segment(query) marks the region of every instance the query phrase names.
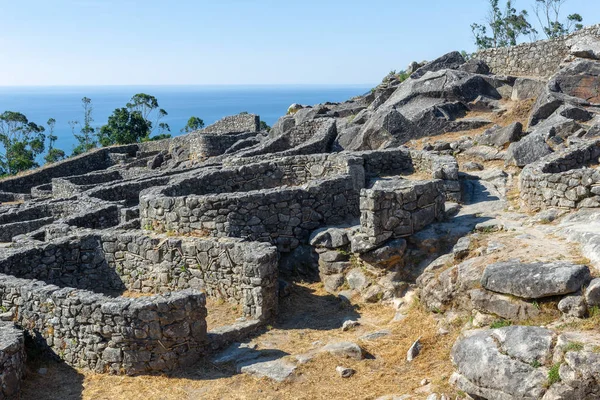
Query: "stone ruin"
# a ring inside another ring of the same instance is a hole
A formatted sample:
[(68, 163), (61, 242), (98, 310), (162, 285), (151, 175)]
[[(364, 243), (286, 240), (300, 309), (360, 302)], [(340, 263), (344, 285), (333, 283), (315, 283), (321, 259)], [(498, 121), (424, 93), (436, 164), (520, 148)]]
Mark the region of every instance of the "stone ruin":
[[(456, 267), (437, 273), (446, 263), (404, 271), (403, 266), (436, 254), (435, 243), (467, 235), (474, 227), (448, 217), (459, 212), (462, 197), (475, 198), (474, 186), (492, 187), (492, 181), (505, 179), (505, 171), (486, 173), (483, 166), (470, 161), (469, 174), (459, 171), (456, 154), (522, 168), (519, 178), (520, 202), (525, 209), (600, 207), (598, 92), (585, 84), (599, 76), (600, 42), (586, 50), (563, 41), (485, 52), (467, 63), (457, 51), (420, 67), (404, 83), (391, 76), (371, 92), (345, 102), (295, 107), (268, 132), (260, 130), (260, 117), (246, 113), (226, 118), (202, 130), (171, 139), (98, 149), (0, 182), (0, 399), (17, 394), (25, 363), (25, 341), (72, 366), (104, 373), (139, 374), (170, 371), (191, 364), (236, 341), (240, 341), (272, 322), (277, 315), (280, 292), (286, 289), (279, 273), (318, 276), (327, 291), (344, 297), (346, 284), (368, 302), (399, 299), (410, 281), (421, 287), (421, 302), (434, 311), (459, 296), (443, 285), (454, 283)], [(439, 134), (477, 129), (492, 123), (483, 117), (469, 118), (468, 113), (503, 115), (503, 101), (536, 99), (528, 123), (493, 128), (476, 137), (424, 145), (424, 151), (404, 146), (407, 142)], [(487, 395), (485, 384), (495, 377), (479, 375), (492, 369), (475, 367), (470, 346), (493, 342), (485, 331), (452, 351), (459, 372), (453, 377), (456, 386), (476, 395)], [(515, 292), (486, 286), (469, 292), (472, 309), (521, 318), (537, 311), (507, 297)], [(244, 317), (208, 330), (207, 320), (212, 298), (239, 306)], [(516, 66), (512, 55), (540, 47), (559, 47), (546, 55), (554, 60), (542, 70), (535, 70), (537, 56)], [(367, 282), (356, 260), (377, 271), (378, 282)], [(461, 238), (452, 251), (452, 257), (469, 250), (469, 243)], [(529, 76), (504, 76), (489, 74), (514, 68)], [(565, 64), (554, 62), (568, 52), (572, 58)], [(471, 221), (486, 213), (483, 203)], [(495, 227), (483, 224), (479, 229), (485, 231)], [(500, 395), (514, 386), (498, 388)], [(404, 272), (410, 279), (395, 279)], [(582, 33), (598, 32), (595, 26)]]
[[(374, 250), (390, 239), (406, 237), (443, 216), (445, 198), (459, 200), (458, 165), (453, 157), (402, 148), (356, 152), (331, 152), (337, 132), (335, 118), (309, 120), (274, 138), (258, 131), (258, 116), (244, 114), (229, 118), (199, 132), (161, 141), (98, 149), (19, 176), (0, 180), (0, 243), (0, 303), (3, 315), (2, 343), (9, 347), (2, 375), (5, 390), (16, 391), (23, 369), (23, 332), (37, 347), (75, 367), (116, 374), (134, 374), (167, 371), (195, 362), (213, 350), (245, 337), (273, 319), (277, 315), (279, 262), (300, 247), (309, 245), (312, 232), (332, 226), (355, 226), (364, 249)], [(244, 318), (233, 324), (206, 331), (207, 298), (221, 299), (241, 306)], [(417, 172), (420, 180), (410, 179)]]

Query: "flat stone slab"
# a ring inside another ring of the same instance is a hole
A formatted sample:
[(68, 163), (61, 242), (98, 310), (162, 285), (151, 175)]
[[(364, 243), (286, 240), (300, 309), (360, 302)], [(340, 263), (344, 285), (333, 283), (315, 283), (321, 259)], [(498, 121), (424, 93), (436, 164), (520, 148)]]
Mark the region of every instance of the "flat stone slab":
[(521, 263), (517, 261), (509, 261), (489, 265), (485, 270), (481, 279), (482, 286), (486, 289), (495, 292), (514, 295), (521, 298), (534, 299), (567, 294), (576, 292), (590, 280), (590, 272), (587, 266), (574, 264), (566, 262), (555, 262), (545, 263), (541, 262), (531, 263)]
[(344, 357), (351, 358), (357, 360), (363, 360), (363, 352), (360, 346), (355, 343), (351, 342), (335, 342), (326, 345), (322, 349), (323, 352), (327, 352), (333, 355), (340, 357)]
[(265, 377), (278, 382), (282, 382), (290, 377), (294, 372), (297, 366), (285, 360), (279, 359), (278, 360), (262, 361), (246, 365), (240, 367), (239, 371), (243, 373), (249, 374), (260, 378)]

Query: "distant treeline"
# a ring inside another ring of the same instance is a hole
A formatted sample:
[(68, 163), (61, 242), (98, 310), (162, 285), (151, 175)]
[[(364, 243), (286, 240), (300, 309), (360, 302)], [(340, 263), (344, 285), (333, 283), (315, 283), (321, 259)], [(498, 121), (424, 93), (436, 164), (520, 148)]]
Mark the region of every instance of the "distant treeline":
[[(484, 24), (473, 23), (471, 27), (477, 47), (481, 49), (513, 46), (517, 44), (520, 37), (525, 36), (531, 41), (537, 40), (539, 33), (529, 21), (529, 12), (524, 9), (518, 12), (515, 6), (516, 0), (507, 0), (502, 7), (499, 0), (488, 0), (489, 6), (488, 14)], [(577, 12), (564, 17), (560, 9), (569, 0), (534, 0), (532, 7), (533, 12), (545, 37), (549, 39), (554, 39), (583, 28), (583, 17)]]
[[(81, 100), (83, 111), (82, 119), (70, 121), (68, 123), (77, 142), (71, 156), (79, 155), (99, 146), (121, 145), (162, 139), (171, 137), (171, 129), (167, 123), (160, 121), (169, 114), (159, 106), (156, 96), (140, 93), (133, 96), (124, 107), (115, 109), (105, 125), (93, 128), (93, 108), (91, 99), (85, 97)], [(56, 122), (55, 118), (49, 118), (45, 126), (29, 121), (25, 115), (19, 112), (5, 111), (0, 116), (0, 176), (11, 175), (40, 166), (36, 159), (43, 154), (45, 163), (57, 162), (67, 157), (65, 151), (55, 147), (57, 137), (54, 132)], [(197, 117), (191, 116), (185, 127), (180, 130), (183, 134), (204, 128), (204, 121)]]

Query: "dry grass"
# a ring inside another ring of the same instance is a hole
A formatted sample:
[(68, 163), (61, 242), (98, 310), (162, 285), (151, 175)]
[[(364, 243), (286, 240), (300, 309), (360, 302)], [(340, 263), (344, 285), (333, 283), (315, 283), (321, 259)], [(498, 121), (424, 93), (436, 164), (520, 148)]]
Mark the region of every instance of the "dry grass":
[[(343, 340), (358, 341), (370, 356), (364, 361), (344, 360), (325, 354), (317, 354), (313, 360), (298, 367), (295, 378), (288, 382), (279, 383), (235, 373), (227, 369), (217, 368), (206, 361), (173, 375), (127, 377), (94, 374), (86, 371), (76, 371), (64, 366), (51, 365), (47, 375), (32, 373), (26, 381), (23, 399), (126, 399), (295, 399), (374, 399), (382, 395), (411, 393), (420, 386), (420, 381), (425, 378), (431, 379), (433, 391), (455, 394), (447, 382), (453, 370), (449, 357), (451, 347), (458, 335), (458, 329), (444, 336), (438, 335), (436, 323), (432, 315), (418, 305), (414, 305), (403, 322), (391, 322), (395, 310), (383, 305), (346, 305), (322, 290), (320, 284), (303, 284), (293, 287), (291, 296), (281, 303), (281, 317), (272, 329), (253, 339), (259, 349), (276, 348), (291, 354), (300, 354), (317, 348), (330, 341)], [(424, 346), (421, 354), (410, 364), (405, 361), (407, 350), (418, 336)], [(358, 336), (381, 329), (389, 329), (392, 335), (373, 341), (359, 341)], [(344, 332), (338, 327), (346, 316), (360, 318), (361, 324), (356, 330)], [(334, 369), (339, 365), (353, 368), (358, 372), (350, 379), (341, 379)], [(413, 398), (425, 398), (426, 394), (420, 394)], [(41, 391), (41, 387), (50, 389)]]
[(210, 330), (221, 326), (233, 324), (237, 319), (243, 316), (242, 306), (230, 303), (221, 299), (207, 298), (206, 305), (207, 311), (207, 315), (206, 319), (208, 330)]

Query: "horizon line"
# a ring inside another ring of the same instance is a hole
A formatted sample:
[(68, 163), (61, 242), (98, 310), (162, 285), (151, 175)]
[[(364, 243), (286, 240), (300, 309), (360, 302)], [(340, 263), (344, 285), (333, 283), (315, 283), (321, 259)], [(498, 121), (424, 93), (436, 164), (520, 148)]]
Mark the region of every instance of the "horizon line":
[(331, 86), (329, 87), (352, 86), (359, 87), (377, 85), (377, 83), (252, 83), (246, 84), (228, 83), (206, 84), (137, 84), (52, 84), (30, 85), (0, 85), (0, 89), (5, 88), (49, 88), (68, 87), (72, 88), (81, 87), (136, 87), (205, 87), (238, 87), (242, 86), (251, 87), (260, 87), (295, 86)]

